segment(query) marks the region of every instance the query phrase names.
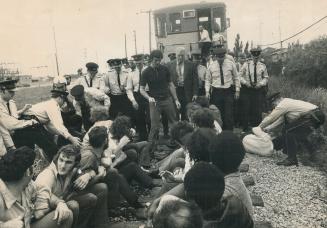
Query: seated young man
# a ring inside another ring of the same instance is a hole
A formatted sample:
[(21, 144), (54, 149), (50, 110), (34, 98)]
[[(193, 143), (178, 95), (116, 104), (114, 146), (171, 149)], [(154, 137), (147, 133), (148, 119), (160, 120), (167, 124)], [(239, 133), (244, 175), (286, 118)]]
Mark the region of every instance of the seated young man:
[(126, 165), (131, 162), (134, 162), (145, 168), (149, 168), (150, 166), (151, 157), (150, 153), (151, 149), (151, 144), (145, 141), (138, 142), (136, 143), (132, 142), (133, 136), (134, 138), (135, 130), (131, 126), (130, 118), (126, 116), (118, 116), (113, 122), (110, 128), (110, 133), (109, 150), (110, 156), (113, 155), (116, 157), (115, 161), (112, 165), (112, 167), (116, 167), (120, 168)]
[(222, 132), (222, 129), (218, 122), (214, 119), (214, 116), (211, 110), (207, 108), (202, 108), (197, 110), (192, 114), (191, 119), (191, 121), (193, 124), (195, 128), (208, 128), (213, 129), (217, 132), (215, 133), (218, 134)]
[(193, 129), (192, 125), (185, 121), (179, 121), (172, 126), (170, 133), (171, 135), (171, 139), (175, 141), (179, 144), (180, 147), (168, 156), (155, 164), (158, 166), (159, 172), (166, 171), (168, 171), (173, 172), (175, 168), (180, 167), (184, 167), (185, 165), (185, 142), (185, 137), (188, 133), (192, 133), (194, 129)]
[(211, 129), (205, 128), (200, 128), (193, 132), (186, 135), (187, 139), (186, 138), (185, 148), (188, 156), (185, 157), (185, 164), (184, 168), (181, 173), (177, 173), (180, 175), (175, 175), (167, 173), (167, 172), (163, 175), (169, 184), (164, 184), (159, 194), (160, 195), (164, 193), (174, 195), (185, 199), (184, 191), (184, 187), (183, 182), (185, 175), (194, 164), (200, 161), (204, 161), (209, 162), (210, 160), (209, 147), (210, 143), (214, 140), (216, 136), (215, 132)]
[(108, 194), (110, 199), (110, 207), (114, 206), (119, 202), (114, 202), (115, 200), (119, 200), (120, 193), (133, 208), (144, 208), (138, 201), (138, 198), (135, 192), (134, 193), (127, 181), (136, 180), (145, 187), (151, 188), (155, 186), (152, 181), (152, 180), (139, 166), (132, 162), (123, 167), (118, 170), (112, 167), (112, 163), (108, 161), (108, 157), (104, 156), (104, 152), (108, 146), (108, 128), (98, 126), (91, 129), (87, 136), (89, 140), (89, 146), (83, 147), (81, 152), (82, 156), (81, 163), (81, 169), (89, 172), (92, 177), (91, 183), (103, 182), (107, 184), (108, 188)]
[(91, 177), (88, 173), (80, 176), (78, 167), (81, 157), (80, 151), (72, 145), (66, 145), (59, 150), (52, 163), (38, 175), (35, 182), (40, 192), (40, 196), (37, 202), (39, 207), (43, 209), (38, 212), (45, 215), (53, 208), (59, 206), (65, 208), (69, 208), (73, 211), (74, 217), (79, 219), (74, 221), (74, 227), (106, 227), (107, 223), (107, 189), (106, 185), (101, 183), (89, 186), (87, 186), (87, 182)]
[(222, 133), (215, 137), (216, 138), (212, 141), (209, 149), (210, 153), (210, 159), (212, 163), (224, 173), (225, 177), (225, 187), (224, 198), (232, 195), (239, 199), (247, 208), (251, 217), (253, 214), (253, 207), (251, 198), (247, 189), (242, 180), (240, 173), (238, 169), (245, 156), (245, 150), (241, 141), (233, 132), (229, 131), (223, 131)]
[(163, 196), (159, 204), (157, 209), (154, 213), (152, 224), (153, 224), (153, 228), (181, 228), (179, 227), (188, 228), (201, 228), (203, 224), (203, 220), (200, 208), (196, 204), (192, 202), (188, 202), (171, 195)]
[(247, 208), (243, 204), (238, 198), (232, 195), (225, 198), (222, 198), (225, 189), (224, 178), (224, 174), (219, 171), (216, 166), (205, 162), (199, 162), (194, 165), (186, 175), (184, 181), (185, 193), (187, 200), (196, 202), (201, 209), (205, 220), (204, 225), (205, 228), (217, 227), (228, 228), (253, 228), (254, 224), (252, 219), (248, 212)]
[(35, 157), (35, 152), (31, 149), (25, 146), (13, 150), (3, 156), (0, 160), (0, 227), (7, 228), (71, 228), (73, 221), (73, 213), (64, 203), (60, 202), (49, 210), (47, 214), (39, 213), (42, 212), (43, 207), (36, 202), (42, 197), (32, 180), (33, 170), (33, 165)]

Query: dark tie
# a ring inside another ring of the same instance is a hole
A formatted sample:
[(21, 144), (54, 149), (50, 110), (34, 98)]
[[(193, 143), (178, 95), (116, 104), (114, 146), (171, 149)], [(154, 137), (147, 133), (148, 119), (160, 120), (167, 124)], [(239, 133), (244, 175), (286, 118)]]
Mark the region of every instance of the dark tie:
[(91, 88), (93, 83), (91, 82), (93, 82), (93, 78), (91, 76), (90, 79), (90, 86)]
[(11, 112), (9, 102), (6, 103), (9, 114), (10, 116), (11, 114)]
[(221, 85), (224, 85), (224, 80), (223, 69), (222, 68), (223, 62), (219, 62), (220, 74)]
[(140, 91), (140, 87), (141, 77), (141, 70), (139, 70), (139, 80), (138, 89), (138, 93)]
[(120, 75), (119, 71), (118, 73), (117, 71), (117, 79), (119, 87), (120, 88), (121, 88)]
[(257, 64), (258, 63), (254, 62), (254, 83), (256, 86), (257, 82), (257, 72), (256, 67), (257, 69)]

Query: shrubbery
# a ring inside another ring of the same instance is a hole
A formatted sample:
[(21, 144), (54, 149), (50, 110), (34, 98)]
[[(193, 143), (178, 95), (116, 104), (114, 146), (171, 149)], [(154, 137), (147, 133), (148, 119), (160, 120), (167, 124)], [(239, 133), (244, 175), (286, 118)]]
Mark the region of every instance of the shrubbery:
[(285, 67), (285, 76), (290, 79), (300, 84), (312, 87), (322, 87), (327, 88), (327, 36), (323, 36), (308, 43), (304, 45), (299, 43), (290, 45), (288, 48), (288, 57), (286, 62), (284, 63)]

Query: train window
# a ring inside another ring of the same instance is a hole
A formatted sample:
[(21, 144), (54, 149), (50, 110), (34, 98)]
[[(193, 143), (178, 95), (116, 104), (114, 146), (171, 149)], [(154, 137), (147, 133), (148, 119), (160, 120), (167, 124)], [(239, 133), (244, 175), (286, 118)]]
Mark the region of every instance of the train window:
[(208, 17), (199, 17), (199, 22), (206, 22), (210, 19)]
[(194, 18), (195, 16), (195, 10), (184, 10), (183, 13), (183, 18)]
[(180, 32), (181, 30), (181, 14), (179, 13), (173, 13), (169, 15), (169, 19), (171, 26), (171, 32)]
[(165, 37), (166, 35), (166, 20), (165, 15), (158, 15), (156, 18), (156, 35), (159, 37)]

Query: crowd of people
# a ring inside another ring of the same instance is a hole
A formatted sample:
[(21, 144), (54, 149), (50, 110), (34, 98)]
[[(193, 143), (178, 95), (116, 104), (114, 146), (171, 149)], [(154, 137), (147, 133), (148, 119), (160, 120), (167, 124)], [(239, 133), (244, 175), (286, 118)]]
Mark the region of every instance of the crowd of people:
[[(306, 141), (311, 131), (324, 123), (325, 116), (318, 106), (307, 102), (281, 97), (280, 93), (267, 97), (268, 74), (265, 64), (260, 61), (261, 48), (253, 48), (249, 60), (242, 55), (236, 58), (229, 54), (223, 46), (211, 48), (205, 56), (195, 53), (188, 57), (183, 47), (177, 47), (175, 55), (169, 55), (170, 61), (164, 64), (161, 50), (154, 50), (148, 55), (134, 55), (130, 61), (126, 59), (108, 59), (109, 71), (105, 74), (98, 73), (99, 66), (92, 62), (86, 64), (87, 74), (80, 73), (78, 80), (71, 82), (70, 78), (60, 77), (54, 80), (50, 99), (33, 105), (28, 104), (18, 111), (14, 99), (17, 80), (5, 79), (0, 82), (0, 227), (8, 228), (49, 227), (108, 227), (108, 210), (118, 206), (122, 196), (135, 211), (135, 216), (149, 220), (155, 228), (194, 227), (253, 227), (253, 208), (250, 195), (241, 178), (239, 169), (246, 152), (261, 153), (255, 144), (264, 138), (289, 156), (278, 165), (298, 165), (296, 151), (299, 140)], [(131, 185), (132, 181), (147, 189), (161, 188), (150, 206), (141, 201)], [(49, 165), (37, 175), (33, 171), (36, 145), (41, 149)], [(173, 151), (160, 159), (155, 154), (161, 138)], [(241, 136), (234, 134), (235, 126), (243, 129)], [(263, 111), (271, 110), (263, 120)]]

